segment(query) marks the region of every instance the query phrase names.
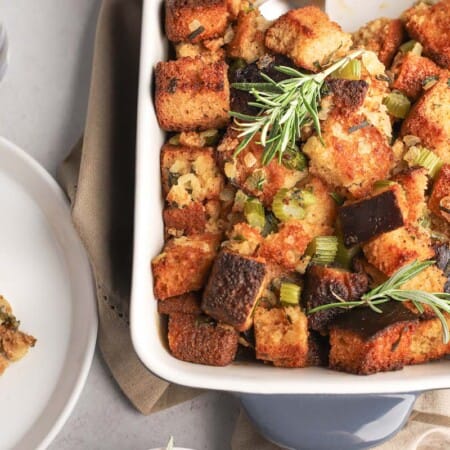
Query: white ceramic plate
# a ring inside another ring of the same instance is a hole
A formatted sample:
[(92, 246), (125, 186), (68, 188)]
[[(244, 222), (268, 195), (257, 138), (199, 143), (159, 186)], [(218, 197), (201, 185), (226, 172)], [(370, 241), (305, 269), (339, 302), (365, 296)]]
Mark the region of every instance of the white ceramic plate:
[[(286, 369), (273, 367), (268, 365), (237, 362), (226, 367), (215, 367), (192, 364), (178, 360), (171, 355), (168, 349), (153, 293), (153, 282), (150, 266), (150, 260), (161, 251), (163, 244), (162, 198), (161, 193), (159, 161), (160, 149), (164, 142), (164, 134), (158, 126), (152, 99), (153, 71), (157, 62), (167, 59), (167, 40), (164, 34), (160, 14), (162, 5), (160, 0), (146, 0), (144, 7), (141, 58), (137, 145), (137, 152), (135, 237), (131, 315), (131, 330), (134, 347), (141, 360), (155, 374), (174, 383), (201, 388), (263, 394), (367, 394), (411, 392), (450, 387), (450, 360), (404, 368), (400, 371), (383, 373), (363, 377), (316, 367), (301, 369)], [(357, 9), (365, 14), (364, 8)]]
[(25, 153), (4, 139), (0, 137), (0, 291), (11, 303), (15, 314), (21, 321), (21, 329), (37, 337), (37, 343), (24, 359), (11, 365), (0, 378), (0, 449), (28, 450), (47, 447), (64, 423), (73, 408), (86, 379), (95, 347), (97, 327), (97, 313), (90, 267), (84, 250), (71, 221), (70, 211), (65, 196), (57, 184), (41, 166)]

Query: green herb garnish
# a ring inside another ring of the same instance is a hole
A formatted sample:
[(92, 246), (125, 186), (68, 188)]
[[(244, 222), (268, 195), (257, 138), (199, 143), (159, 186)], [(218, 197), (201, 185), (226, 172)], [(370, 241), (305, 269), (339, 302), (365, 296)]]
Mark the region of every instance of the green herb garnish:
[(249, 106), (259, 108), (259, 115), (253, 116), (232, 111), (229, 113), (234, 119), (235, 127), (240, 132), (238, 137), (243, 138), (235, 152), (235, 156), (241, 152), (258, 133), (260, 133), (260, 143), (264, 148), (262, 159), (263, 164), (269, 164), (276, 155), (281, 163), (285, 151), (295, 148), (296, 142), (301, 136), (301, 129), (307, 125), (312, 125), (321, 139), (321, 131), (319, 119), (319, 110), (324, 82), (328, 76), (362, 54), (365, 50), (358, 50), (343, 58), (326, 69), (318, 73), (306, 74), (290, 67), (282, 66), (274, 67), (278, 71), (290, 77), (277, 83), (261, 71), (260, 75), (266, 82), (250, 83), (233, 83), (232, 87), (251, 93), (256, 101), (247, 102)]
[(348, 131), (350, 134), (356, 131), (366, 127), (370, 126), (370, 123), (366, 120), (356, 125), (352, 126), (348, 129)]
[(434, 264), (434, 261), (428, 261), (422, 262), (414, 261), (399, 270), (385, 282), (362, 296), (360, 301), (347, 301), (336, 294), (333, 294), (338, 301), (333, 303), (326, 304), (318, 306), (308, 311), (309, 315), (317, 312), (334, 308), (352, 309), (356, 307), (369, 307), (374, 311), (378, 313), (384, 312), (377, 306), (391, 301), (410, 302), (415, 306), (420, 313), (424, 313), (424, 305), (428, 305), (440, 320), (442, 325), (444, 343), (448, 343), (450, 339), (450, 334), (448, 325), (443, 312), (450, 313), (450, 293), (430, 293), (418, 290), (402, 290), (401, 286), (416, 276), (428, 267)]

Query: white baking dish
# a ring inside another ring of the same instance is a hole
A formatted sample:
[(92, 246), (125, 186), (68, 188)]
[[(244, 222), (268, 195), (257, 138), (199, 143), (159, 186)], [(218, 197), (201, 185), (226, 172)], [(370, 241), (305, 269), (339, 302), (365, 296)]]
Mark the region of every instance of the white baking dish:
[[(176, 359), (169, 353), (164, 332), (153, 293), (153, 282), (150, 266), (151, 259), (159, 253), (163, 245), (163, 223), (161, 213), (163, 206), (160, 182), (159, 155), (164, 141), (164, 133), (159, 129), (152, 101), (153, 73), (157, 61), (167, 60), (167, 44), (162, 25), (162, 2), (157, 0), (146, 0), (144, 5), (140, 77), (137, 148), (135, 235), (131, 313), (131, 330), (134, 347), (140, 359), (151, 371), (160, 377), (174, 383), (200, 388), (233, 391), (248, 393), (294, 394), (366, 394), (411, 392), (450, 387), (450, 361), (444, 361), (406, 368), (400, 371), (366, 376), (359, 376), (336, 372), (324, 368), (284, 369), (265, 365), (239, 362), (226, 367), (212, 367), (187, 363)], [(379, 15), (385, 14), (387, 10), (380, 10)]]

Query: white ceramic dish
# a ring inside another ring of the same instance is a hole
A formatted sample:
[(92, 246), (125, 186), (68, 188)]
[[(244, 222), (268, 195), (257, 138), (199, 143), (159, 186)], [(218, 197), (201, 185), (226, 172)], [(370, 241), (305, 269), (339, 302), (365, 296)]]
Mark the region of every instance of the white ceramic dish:
[[(163, 204), (161, 193), (159, 163), (159, 153), (164, 140), (164, 133), (159, 129), (152, 101), (153, 73), (156, 62), (167, 59), (167, 42), (162, 29), (161, 1), (156, 0), (146, 0), (144, 4), (141, 59), (137, 144), (137, 162), (135, 234), (131, 315), (131, 330), (134, 347), (142, 362), (155, 374), (174, 383), (201, 388), (263, 394), (366, 394), (411, 392), (450, 387), (450, 360), (407, 368), (400, 371), (379, 374), (363, 377), (332, 371), (324, 368), (284, 369), (263, 365), (237, 363), (221, 368), (198, 365), (180, 361), (170, 355), (161, 327), (161, 323), (153, 293), (153, 281), (150, 268), (150, 260), (160, 252), (163, 244), (163, 223), (161, 215)], [(404, 1), (400, 11), (407, 5)]]
[(97, 323), (97, 313), (90, 267), (83, 247), (71, 222), (70, 209), (63, 193), (57, 184), (41, 166), (25, 153), (4, 139), (0, 137), (0, 205), (2, 212), (0, 223), (0, 292), (10, 301), (23, 329), (37, 338), (37, 344), (24, 359), (11, 365), (0, 378), (0, 427), (1, 433), (0, 448), (21, 450), (42, 449), (47, 447), (65, 422), (73, 408), (84, 384), (91, 363), (96, 341)]

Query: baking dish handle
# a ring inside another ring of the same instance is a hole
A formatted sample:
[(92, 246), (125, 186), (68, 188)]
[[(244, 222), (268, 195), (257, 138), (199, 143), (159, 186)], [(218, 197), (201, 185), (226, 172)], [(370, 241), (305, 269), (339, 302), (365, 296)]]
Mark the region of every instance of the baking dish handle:
[(377, 445), (390, 438), (400, 430), (408, 419), (418, 393), (405, 393), (407, 394), (371, 395), (266, 395), (244, 394), (239, 395), (243, 407), (262, 435), (269, 440), (284, 448), (299, 450), (357, 450), (364, 449)]

